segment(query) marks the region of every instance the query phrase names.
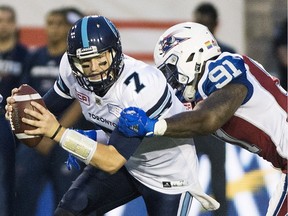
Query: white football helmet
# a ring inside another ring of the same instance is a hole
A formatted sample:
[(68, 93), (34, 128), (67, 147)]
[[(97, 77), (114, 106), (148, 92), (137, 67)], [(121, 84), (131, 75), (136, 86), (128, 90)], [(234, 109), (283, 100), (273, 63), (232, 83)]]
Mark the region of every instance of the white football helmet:
[(162, 34), (159, 39), (154, 50), (154, 60), (157, 67), (162, 71), (173, 88), (177, 88), (178, 91), (182, 91), (185, 100), (192, 101), (195, 95), (195, 88), (197, 81), (197, 76), (201, 73), (203, 65), (205, 62), (213, 57), (218, 56), (221, 52), (216, 40), (206, 26), (192, 22), (184, 22), (171, 27)]

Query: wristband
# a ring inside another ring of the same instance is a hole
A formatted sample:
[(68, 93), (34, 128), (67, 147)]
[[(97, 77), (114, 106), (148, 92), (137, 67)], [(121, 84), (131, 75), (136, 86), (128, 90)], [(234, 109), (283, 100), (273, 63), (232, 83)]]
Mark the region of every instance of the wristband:
[(57, 135), (61, 129), (62, 127), (62, 126), (60, 123), (57, 129), (54, 133), (50, 138), (50, 139), (54, 140), (54, 139)]
[(59, 143), (62, 148), (71, 153), (86, 164), (87, 165), (89, 164), (97, 148), (97, 142), (79, 133), (74, 130), (68, 129), (66, 129), (61, 138), (60, 143)]
[(154, 130), (154, 135), (163, 136), (167, 129), (167, 122), (163, 119), (160, 120), (155, 123)]

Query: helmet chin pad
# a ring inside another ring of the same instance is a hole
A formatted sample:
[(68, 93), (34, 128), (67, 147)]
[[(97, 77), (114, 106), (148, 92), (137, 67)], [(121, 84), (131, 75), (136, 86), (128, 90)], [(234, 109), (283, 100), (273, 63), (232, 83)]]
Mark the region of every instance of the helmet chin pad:
[(195, 97), (195, 93), (196, 93), (195, 87), (191, 85), (187, 85), (184, 90), (183, 93), (183, 97), (185, 100), (185, 101), (189, 102), (194, 101)]

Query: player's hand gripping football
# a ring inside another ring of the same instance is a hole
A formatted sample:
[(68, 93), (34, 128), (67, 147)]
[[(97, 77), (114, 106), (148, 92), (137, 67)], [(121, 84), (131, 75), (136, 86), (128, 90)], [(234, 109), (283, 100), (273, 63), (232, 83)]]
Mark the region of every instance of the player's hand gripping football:
[[(27, 114), (35, 118), (37, 120), (34, 120), (26, 118), (22, 118), (22, 121), (27, 124), (36, 127), (36, 129), (32, 130), (25, 130), (24, 132), (29, 135), (43, 135), (50, 138), (54, 137), (55, 131), (56, 131), (60, 124), (54, 115), (47, 109), (37, 102), (31, 101), (31, 105), (37, 109), (37, 111), (25, 108), (24, 111)], [(61, 140), (54, 140), (59, 142)]]
[[(31, 130), (26, 130), (25, 133), (29, 135), (42, 135), (46, 136), (50, 138), (55, 132), (57, 129), (59, 125), (59, 123), (53, 114), (48, 111), (48, 110), (38, 103), (34, 102), (31, 102), (31, 105), (35, 107), (39, 112), (27, 109), (24, 110), (24, 112), (36, 118), (38, 120), (35, 120), (24, 118), (21, 120), (25, 123), (38, 128)], [(5, 107), (6, 111), (6, 112), (5, 116), (7, 120), (10, 120), (11, 116), (11, 112), (13, 111), (13, 104), (15, 104), (15, 99), (12, 97), (20, 90), (17, 88), (13, 88), (11, 96), (7, 97), (6, 101), (7, 103)]]
[(154, 135), (154, 131), (155, 123), (159, 120), (151, 119), (149, 118), (143, 110), (135, 107), (131, 107), (124, 109), (121, 113), (119, 120), (118, 127), (119, 129), (125, 136), (130, 137), (137, 137), (152, 136)]

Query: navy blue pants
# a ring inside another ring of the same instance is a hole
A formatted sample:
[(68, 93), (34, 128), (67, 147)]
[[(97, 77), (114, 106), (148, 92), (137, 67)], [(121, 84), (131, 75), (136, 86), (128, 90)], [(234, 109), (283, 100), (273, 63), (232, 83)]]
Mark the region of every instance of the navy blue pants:
[(211, 164), (211, 185), (212, 193), (214, 197), (220, 204), (220, 208), (211, 213), (215, 216), (226, 216), (228, 208), (228, 201), (226, 197), (226, 174), (225, 170), (226, 152), (226, 143), (216, 138), (211, 135), (207, 136), (200, 136), (194, 138), (196, 150), (199, 159), (203, 154), (208, 156)]
[(179, 208), (183, 209), (181, 216), (186, 214), (192, 201), (191, 195), (187, 193), (184, 193), (185, 198), (181, 199), (182, 194), (170, 195), (157, 192), (145, 186), (132, 177), (128, 172), (125, 167), (121, 168), (118, 172), (112, 175), (99, 170), (91, 166), (87, 166), (82, 173), (73, 184), (61, 201), (58, 206), (55, 213), (56, 216), (66, 216), (70, 215), (85, 216), (90, 215), (88, 216), (102, 215), (107, 212), (134, 199), (139, 196), (142, 196), (145, 202), (147, 210), (149, 216), (158, 216), (162, 215), (169, 216), (176, 216)]
[(68, 157), (68, 153), (58, 145), (55, 145), (49, 155), (45, 156), (41, 154), (34, 149), (28, 147), (23, 144), (19, 144), (16, 153), (16, 216), (35, 215), (38, 200), (48, 180), (51, 183), (53, 191), (53, 206), (56, 207), (67, 190), (68, 190), (72, 183), (78, 176), (82, 172), (75, 169), (69, 171), (66, 167), (65, 162)]
[(15, 166), (15, 142), (9, 123), (5, 118), (4, 114), (4, 110), (0, 107), (0, 216), (10, 216), (14, 215), (14, 206), (15, 192), (14, 188)]

